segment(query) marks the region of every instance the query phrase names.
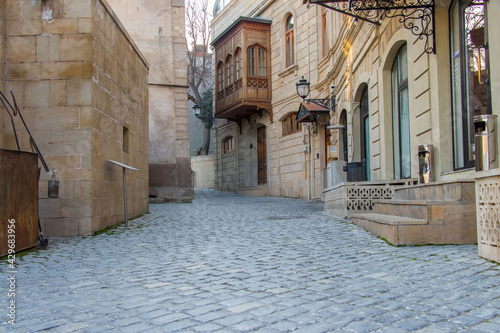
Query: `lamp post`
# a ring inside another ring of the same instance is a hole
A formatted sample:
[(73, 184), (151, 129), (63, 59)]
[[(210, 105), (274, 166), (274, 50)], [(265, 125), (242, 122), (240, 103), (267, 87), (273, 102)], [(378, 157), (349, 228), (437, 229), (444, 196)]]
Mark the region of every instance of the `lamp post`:
[(196, 103), (193, 107), (193, 111), (196, 117), (199, 117), (201, 110), (200, 106), (197, 104)]
[(197, 104), (196, 103), (193, 107), (193, 112), (197, 118), (201, 120), (204, 123), (209, 123), (211, 128), (214, 121), (214, 117), (210, 114), (209, 115), (201, 114), (201, 107)]
[(296, 87), (297, 93), (303, 100), (304, 102), (310, 91), (310, 84), (302, 75), (302, 79), (298, 80), (300, 81), (296, 83)]

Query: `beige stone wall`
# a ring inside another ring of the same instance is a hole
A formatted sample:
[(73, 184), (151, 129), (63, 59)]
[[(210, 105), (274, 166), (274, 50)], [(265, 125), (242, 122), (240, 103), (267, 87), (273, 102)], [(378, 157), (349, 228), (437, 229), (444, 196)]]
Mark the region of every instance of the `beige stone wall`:
[(194, 188), (199, 189), (214, 189), (215, 185), (215, 160), (214, 155), (207, 155), (205, 156), (197, 156), (191, 157), (191, 168), (194, 173)]
[(188, 201), (192, 199), (194, 193), (192, 187), (189, 148), (189, 128), (188, 123), (186, 42), (184, 20), (184, 1), (142, 1), (138, 0), (130, 1), (108, 0), (150, 64), (149, 118), (150, 128), (149, 132), (150, 172), (150, 195), (160, 199)]
[[(148, 173), (147, 162), (148, 156), (147, 141), (148, 133), (147, 112), (148, 100), (147, 79), (148, 71), (147, 64), (105, 1), (95, 0), (71, 2), (53, 0), (45, 2), (7, 1), (6, 10), (6, 77), (5, 90), (13, 90), (25, 119), (50, 169), (56, 172), (56, 178), (59, 182), (59, 198), (47, 198), (47, 184), (50, 177), (42, 170), (40, 185), (40, 215), (44, 234), (50, 236), (87, 235), (102, 228), (124, 220), (123, 207), (122, 175), (121, 169), (110, 165), (106, 160), (111, 159), (131, 165), (141, 170), (128, 176), (129, 203), (129, 216), (135, 216), (148, 211), (148, 198), (147, 187)], [(4, 121), (4, 148), (14, 148), (15, 144), (10, 126)], [(19, 121), (16, 125), (23, 150), (29, 150), (28, 135)], [(127, 132), (128, 148), (124, 146), (124, 132)]]
[(92, 83), (92, 107), (94, 112), (90, 121), (93, 139), (92, 174), (94, 185), (91, 190), (93, 212), (92, 217), (93, 229), (98, 230), (123, 219), (122, 171), (120, 167), (108, 165), (107, 159), (119, 161), (140, 170), (138, 171), (127, 171), (128, 213), (131, 218), (147, 211), (149, 194), (147, 186), (148, 182), (148, 136), (149, 132), (148, 119), (148, 73), (147, 62), (109, 5), (104, 1), (94, 0), (92, 8), (92, 33), (94, 37), (94, 71)]

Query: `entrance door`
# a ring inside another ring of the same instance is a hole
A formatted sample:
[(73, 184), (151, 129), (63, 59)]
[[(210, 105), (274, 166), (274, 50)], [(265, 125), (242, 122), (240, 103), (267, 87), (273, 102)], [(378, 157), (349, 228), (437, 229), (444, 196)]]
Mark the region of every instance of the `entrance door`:
[(267, 162), (266, 139), (266, 127), (261, 127), (257, 129), (258, 152), (258, 184), (263, 185), (267, 184)]
[(365, 87), (361, 95), (360, 105), (361, 123), (360, 130), (361, 128), (361, 155), (362, 163), (364, 170), (364, 180), (370, 180), (370, 143), (369, 134), (370, 130), (369, 123), (369, 106), (368, 91), (368, 87)]

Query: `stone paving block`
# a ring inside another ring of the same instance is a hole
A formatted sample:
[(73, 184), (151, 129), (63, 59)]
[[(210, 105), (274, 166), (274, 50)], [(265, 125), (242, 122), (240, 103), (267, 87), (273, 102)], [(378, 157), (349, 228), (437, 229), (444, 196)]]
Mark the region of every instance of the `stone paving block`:
[(53, 320), (44, 322), (39, 324), (36, 324), (30, 327), (29, 328), (30, 331), (41, 331), (45, 330), (49, 331), (57, 329), (57, 328), (68, 324), (72, 324), (66, 319), (56, 319), (58, 320)]
[(209, 324), (199, 325), (201, 326), (196, 326), (193, 328), (192, 329), (197, 332), (212, 332), (222, 328), (222, 327), (216, 324), (212, 323), (207, 323)]
[[(407, 330), (401, 329), (402, 328), (392, 327), (383, 327), (376, 331), (379, 333), (407, 333)], [(433, 333), (437, 333), (439, 332), (435, 332)]]
[(402, 328), (408, 331), (415, 331), (421, 329), (422, 329), (428, 325), (429, 324), (421, 320), (411, 319), (406, 319), (408, 320), (399, 321), (392, 325), (394, 326)]
[(133, 333), (145, 331), (151, 329), (151, 326), (143, 322), (141, 322), (129, 326), (121, 327), (119, 328), (121, 332), (128, 333)]
[(362, 320), (364, 321), (359, 321), (353, 322), (345, 326), (345, 330), (350, 331), (358, 332), (361, 333), (368, 332), (372, 332), (380, 328), (380, 325), (376, 323), (372, 322), (368, 320)]
[(355, 314), (347, 313), (341, 313), (325, 320), (327, 322), (337, 325), (338, 327), (342, 327), (346, 326), (351, 323), (363, 319), (363, 316)]
[(93, 333), (108, 332), (113, 330), (113, 327), (109, 325), (98, 325), (94, 326), (90, 325), (91, 326), (86, 327), (84, 332), (89, 333)]
[(299, 326), (295, 323), (290, 321), (281, 321), (271, 326), (273, 329), (283, 332), (288, 332), (296, 330), (298, 327)]
[(87, 323), (82, 322), (80, 323), (72, 323), (64, 325), (58, 327), (53, 331), (60, 333), (74, 332), (76, 331), (80, 332), (89, 326)]
[(456, 311), (449, 308), (444, 307), (433, 309), (427, 313), (449, 319), (450, 318), (452, 318), (458, 315), (459, 313)]
[(301, 326), (308, 326), (317, 322), (318, 322), (319, 318), (317, 316), (305, 314), (301, 314), (288, 318), (292, 321), (295, 322)]
[(296, 317), (300, 315), (308, 312), (306, 309), (299, 306), (294, 306), (287, 309), (278, 312), (275, 314), (288, 318), (292, 318)]
[(183, 313), (173, 313), (149, 320), (152, 324), (162, 326), (172, 322), (184, 319), (189, 318), (189, 316)]
[(484, 319), (477, 317), (476, 317), (469, 315), (462, 315), (451, 319), (448, 321), (455, 323), (468, 327), (476, 325), (484, 321)]
[(248, 313), (245, 313), (241, 314), (237, 314), (228, 316), (215, 320), (216, 323), (226, 327), (229, 326), (234, 326), (234, 325), (244, 321), (250, 320), (255, 317), (252, 314)]
[(140, 316), (147, 319), (151, 319), (165, 316), (172, 313), (171, 311), (163, 309), (156, 309), (156, 310), (148, 312), (143, 312)]
[(214, 311), (207, 313), (196, 317), (196, 320), (202, 322), (202, 323), (206, 323), (232, 315), (233, 313), (226, 311)]
[(242, 304), (232, 307), (228, 308), (227, 310), (231, 312), (238, 313), (242, 313), (258, 307), (263, 306), (263, 303), (256, 301), (251, 302)]
[(232, 307), (236, 306), (253, 301), (254, 299), (250, 297), (237, 297), (235, 298), (231, 298), (220, 302), (220, 304), (221, 304), (228, 307)]
[(235, 330), (245, 332), (249, 332), (257, 330), (264, 327), (266, 323), (253, 319), (249, 320), (246, 320), (233, 325), (232, 326)]
[(183, 332), (195, 326), (199, 325), (199, 323), (194, 321), (191, 319), (182, 319), (184, 320), (180, 320), (173, 322), (171, 322), (163, 326), (161, 326), (161, 329), (170, 332), (177, 332), (175, 331)]

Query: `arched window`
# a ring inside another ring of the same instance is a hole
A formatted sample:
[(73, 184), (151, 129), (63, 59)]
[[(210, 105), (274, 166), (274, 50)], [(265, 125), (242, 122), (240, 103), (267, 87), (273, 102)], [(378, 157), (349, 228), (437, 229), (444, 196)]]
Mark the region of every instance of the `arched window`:
[(410, 178), (411, 174), (410, 130), (409, 111), (408, 81), (407, 47), (405, 43), (399, 50), (395, 58), (391, 71), (392, 77), (392, 108), (393, 130), (393, 143), (394, 165), (394, 179)]
[(258, 46), (253, 46), (248, 49), (248, 76), (266, 76), (266, 51), (262, 48)]
[(288, 67), (294, 64), (294, 20), (292, 15), (289, 15), (286, 21), (285, 46), (286, 44), (286, 67)]
[(235, 53), (235, 81), (241, 79), (242, 77), (242, 69), (241, 65), (242, 59), (242, 53), (240, 48), (238, 48)]
[(218, 80), (217, 85), (218, 91), (223, 91), (224, 87), (224, 66), (222, 62), (223, 61), (219, 62), (217, 69), (217, 75), (218, 73), (217, 80)]
[(286, 135), (297, 132), (301, 130), (301, 123), (297, 122), (296, 120), (297, 112), (286, 117), (282, 122), (282, 131), (283, 135)]
[(226, 60), (226, 86), (228, 86), (232, 85), (233, 81), (233, 66), (232, 57), (233, 56), (229, 55)]
[(234, 151), (234, 138), (233, 136), (229, 136), (223, 140), (223, 153), (228, 153)]
[(324, 57), (327, 55), (329, 47), (328, 39), (327, 20), (327, 12), (326, 8), (322, 8), (321, 24), (322, 34), (322, 56)]

